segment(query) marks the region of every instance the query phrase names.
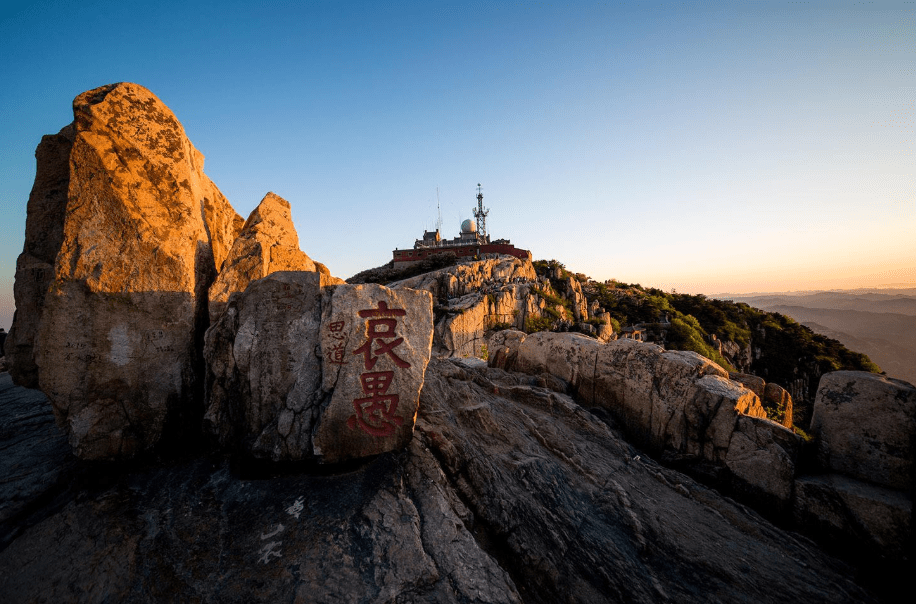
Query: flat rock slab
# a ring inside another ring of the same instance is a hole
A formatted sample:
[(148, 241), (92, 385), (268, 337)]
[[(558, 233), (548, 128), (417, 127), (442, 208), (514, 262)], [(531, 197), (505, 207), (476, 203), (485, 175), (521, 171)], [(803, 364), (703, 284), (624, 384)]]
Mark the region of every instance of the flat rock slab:
[(45, 395), (38, 391), (15, 386), (9, 373), (0, 373), (0, 547), (20, 532), (19, 518), (30, 511), (36, 501), (51, 493), (76, 462), (70, 451), (66, 436), (56, 425), (50, 403)]
[(889, 563), (906, 559), (906, 552), (913, 535), (913, 501), (907, 494), (837, 474), (816, 475), (796, 478), (795, 487), (796, 492), (794, 512), (797, 523), (808, 528), (842, 547), (856, 547), (858, 556), (866, 556)]
[(530, 376), (434, 359), (428, 368), (416, 430), (406, 450), (384, 454), (334, 475), (301, 465), (295, 473), (256, 476), (221, 462), (201, 459), (124, 474), (109, 488), (79, 491), (70, 503), (23, 533), (0, 554), (0, 601), (63, 601), (504, 602), (874, 602), (873, 596), (853, 581), (851, 570), (804, 540), (780, 530), (751, 511), (640, 454), (610, 428), (566, 396), (530, 385)]

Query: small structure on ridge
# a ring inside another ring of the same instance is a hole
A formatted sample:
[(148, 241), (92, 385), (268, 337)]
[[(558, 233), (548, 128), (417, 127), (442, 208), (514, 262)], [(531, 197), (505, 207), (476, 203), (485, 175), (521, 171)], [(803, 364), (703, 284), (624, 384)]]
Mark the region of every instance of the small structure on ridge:
[(490, 209), (484, 209), (482, 204), (483, 196), (481, 187), (478, 183), (477, 195), (478, 207), (472, 210), (482, 226), (479, 230), (477, 221), (468, 218), (461, 223), (459, 236), (449, 240), (442, 238), (438, 228), (434, 231), (424, 231), (422, 238), (416, 240), (412, 249), (402, 250), (396, 249), (392, 252), (395, 267), (408, 267), (430, 256), (445, 252), (453, 252), (459, 259), (481, 257), (490, 254), (500, 254), (509, 255), (522, 259), (532, 260), (531, 251), (517, 248), (507, 239), (492, 240), (485, 230), (485, 219)]

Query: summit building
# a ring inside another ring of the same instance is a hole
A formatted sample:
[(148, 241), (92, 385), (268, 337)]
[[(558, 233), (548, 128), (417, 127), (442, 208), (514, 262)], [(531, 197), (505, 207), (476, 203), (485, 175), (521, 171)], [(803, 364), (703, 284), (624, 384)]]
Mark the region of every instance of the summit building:
[[(517, 248), (507, 239), (491, 240), (486, 230), (486, 217), (490, 210), (483, 208), (483, 196), (481, 187), (478, 183), (478, 207), (473, 210), (476, 220), (466, 219), (461, 223), (459, 236), (452, 239), (442, 239), (439, 228), (434, 231), (424, 231), (423, 237), (415, 241), (412, 249), (396, 249), (392, 252), (394, 267), (406, 267), (421, 261), (430, 256), (446, 252), (454, 253), (459, 259), (470, 258), (478, 258), (492, 254), (511, 255), (521, 259), (531, 260), (532, 256), (530, 251)], [(478, 221), (481, 227), (478, 230)]]

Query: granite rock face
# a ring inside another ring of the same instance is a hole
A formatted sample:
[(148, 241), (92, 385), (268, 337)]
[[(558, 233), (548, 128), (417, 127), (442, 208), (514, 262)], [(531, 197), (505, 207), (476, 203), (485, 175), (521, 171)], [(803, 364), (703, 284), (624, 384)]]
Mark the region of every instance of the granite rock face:
[(70, 473), (76, 460), (72, 455), (66, 437), (56, 425), (49, 401), (40, 391), (16, 387), (8, 373), (0, 373), (0, 478), (0, 550), (21, 531), (20, 517), (27, 514), (34, 500), (49, 497), (63, 477)]
[(764, 394), (762, 398), (762, 402), (765, 408), (774, 410), (771, 419), (773, 419), (785, 427), (791, 429), (793, 425), (793, 404), (791, 396), (786, 390), (777, 384), (773, 383), (766, 383)]
[(816, 442), (820, 474), (797, 478), (794, 512), (797, 522), (813, 528), (818, 537), (852, 553), (853, 557), (868, 558), (890, 568), (904, 567), (913, 554), (913, 477), (916, 448), (916, 388), (907, 382), (865, 372), (842, 371), (825, 374), (821, 379), (815, 402), (811, 430)]
[(208, 406), (204, 422), (226, 448), (277, 461), (315, 458), (328, 463), (373, 455), (406, 446), (412, 432), (425, 368), (429, 359), (432, 335), (432, 299), (427, 292), (392, 290), (379, 285), (347, 285), (317, 272), (276, 272), (251, 283), (245, 291), (229, 298), (228, 307), (206, 335)]
[(224, 309), (231, 293), (244, 291), (249, 283), (278, 271), (317, 271), (318, 267), (299, 247), (299, 239), (292, 221), (290, 203), (270, 191), (249, 216), (220, 269), (219, 275), (209, 289), (209, 309), (211, 322), (215, 322)]
[(437, 304), (437, 316), (434, 338), (434, 349), (440, 356), (481, 356), (487, 335), (496, 327), (511, 326), (518, 329), (524, 328), (526, 318), (542, 315), (532, 288), (538, 281), (531, 261), (507, 256), (477, 261), (466, 262), (389, 284), (392, 289), (408, 288), (429, 291)]
[(33, 389), (38, 387), (38, 368), (35, 362), (35, 345), (47, 291), (54, 278), (55, 262), (63, 240), (63, 228), (67, 209), (70, 174), (70, 158), (75, 132), (72, 124), (62, 129), (58, 134), (44, 136), (36, 150), (36, 176), (27, 206), (26, 232), (23, 252), (18, 256), (14, 289), (16, 312), (12, 327), (4, 347), (6, 357), (11, 366), (10, 372), (17, 384)]
[(764, 379), (754, 375), (738, 372), (729, 372), (729, 379), (740, 383), (753, 392), (763, 401), (766, 385), (766, 383)]
[(23, 524), (17, 537), (0, 551), (0, 599), (10, 603), (40, 601), (230, 601), (514, 603), (689, 602), (875, 602), (875, 596), (859, 584), (850, 568), (822, 552), (813, 543), (777, 528), (752, 511), (635, 451), (616, 431), (561, 393), (533, 385), (537, 378), (453, 360), (434, 360), (429, 363), (416, 429), (406, 449), (381, 455), (341, 473), (301, 471), (272, 475), (240, 472), (223, 460), (195, 459), (148, 467), (100, 481), (76, 482), (63, 500)]
[(795, 503), (793, 511), (797, 525), (807, 527), (809, 532), (816, 533), (822, 542), (827, 542), (841, 550), (854, 548), (854, 557), (869, 558), (876, 564), (882, 564), (892, 569), (899, 565), (904, 566), (911, 555), (913, 528), (913, 500), (905, 493), (837, 474), (799, 476), (795, 483)]
[[(24, 309), (15, 325), (16, 375), (24, 374), (24, 383), (35, 385), (31, 377), (37, 373), (37, 385), (48, 395), (77, 455), (89, 459), (127, 458), (153, 447), (159, 439), (167, 419), (194, 415), (194, 393), (199, 390), (195, 341), (206, 327), (206, 293), (242, 222), (216, 187), (203, 173), (203, 156), (192, 146), (175, 116), (149, 91), (137, 85), (120, 83), (91, 90), (75, 98), (73, 130), (44, 141), (38, 156), (47, 160), (33, 190), (26, 244), (17, 271), (17, 307)], [(37, 371), (33, 371), (28, 356), (31, 352)], [(35, 241), (48, 232), (48, 241)]]
[(749, 495), (765, 497), (769, 507), (786, 513), (790, 507), (799, 440), (792, 432), (767, 420), (757, 395), (727, 377), (727, 371), (694, 352), (664, 351), (659, 346), (628, 340), (618, 340), (605, 343), (577, 334), (540, 332), (526, 336), (517, 332), (501, 332), (491, 340), (492, 353), (490, 364), (495, 367), (555, 378), (584, 406), (606, 409), (636, 443), (654, 453), (687, 461), (709, 463), (728, 470), (736, 487)]
[(394, 290), (378, 285), (343, 285), (335, 287), (322, 310), (321, 348), (322, 358), (322, 391), (330, 394), (330, 401), (321, 411), (314, 434), (313, 451), (323, 462), (334, 462), (369, 456), (405, 447), (412, 435), (426, 367), (430, 357), (433, 336), (432, 299), (428, 292), (408, 289)]
[(811, 430), (818, 440), (818, 458), (824, 468), (854, 478), (901, 491), (910, 491), (913, 486), (914, 460), (916, 456), (916, 387), (906, 382), (866, 372), (842, 371), (825, 374), (821, 379), (816, 398)]
[(470, 262), (465, 262), (389, 284), (392, 289), (406, 288), (429, 291), (436, 300), (458, 298), (471, 293), (477, 293), (497, 284), (509, 284), (516, 280), (536, 282), (537, 278), (533, 265), (529, 260), (523, 260), (509, 256)]

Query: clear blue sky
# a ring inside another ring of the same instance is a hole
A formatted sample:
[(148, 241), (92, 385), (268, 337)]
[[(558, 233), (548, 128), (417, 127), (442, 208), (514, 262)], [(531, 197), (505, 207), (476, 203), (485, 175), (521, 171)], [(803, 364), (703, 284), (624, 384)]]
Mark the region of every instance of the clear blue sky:
[(0, 15), (0, 327), (11, 325), (14, 262), (22, 247), (28, 194), (35, 174), (34, 150), (43, 134), (56, 132), (72, 120), (71, 100), (83, 90), (122, 80), (146, 85), (172, 109), (207, 160), (205, 170), (244, 218), (268, 190), (289, 199), (303, 250), (342, 277), (388, 261), (393, 247), (406, 247), (436, 220), (436, 187), (441, 200), (445, 237), (456, 236), (460, 220), (470, 216), (477, 182), (483, 183), (491, 233), (599, 280), (609, 278), (696, 293), (736, 292), (867, 286), (916, 281), (916, 2), (461, 2), (86, 2), (7, 2)]

